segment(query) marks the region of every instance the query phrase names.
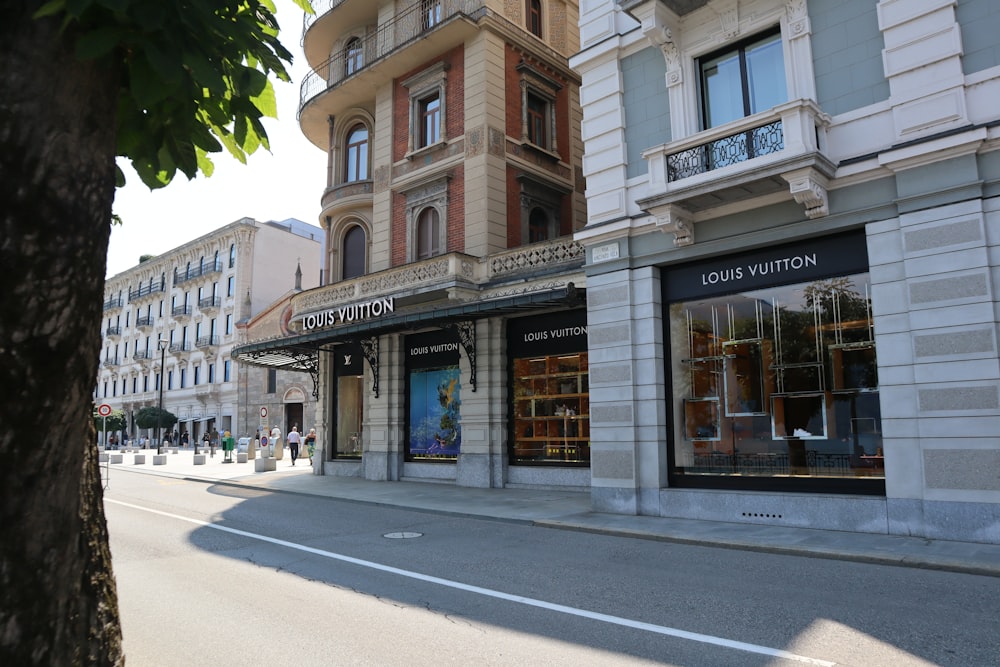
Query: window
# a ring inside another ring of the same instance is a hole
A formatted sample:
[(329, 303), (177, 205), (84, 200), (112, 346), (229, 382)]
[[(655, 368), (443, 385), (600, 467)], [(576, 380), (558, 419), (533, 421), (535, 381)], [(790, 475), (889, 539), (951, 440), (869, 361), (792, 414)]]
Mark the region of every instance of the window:
[(440, 98), (436, 93), (423, 99), (418, 102), (419, 118), (420, 122), (419, 147), (426, 147), (438, 142), (440, 139)]
[(521, 140), (548, 151), (557, 151), (555, 116), (556, 112), (556, 97), (562, 87), (561, 83), (551, 78), (523, 60), (515, 67), (520, 75), (522, 125)]
[(541, 0), (527, 0), (526, 14), (527, 16), (527, 27), (530, 33), (542, 38), (542, 25)]
[(527, 112), (527, 137), (528, 141), (540, 147), (544, 148), (548, 148), (547, 134), (548, 114), (548, 103), (538, 95), (529, 92), (527, 95), (527, 102), (526, 106)]
[(108, 383), (106, 380), (103, 384), (103, 396), (105, 399), (108, 395)]
[[(717, 52), (699, 61), (702, 101), (702, 122), (705, 130), (764, 111), (787, 100), (781, 37), (777, 31), (762, 38), (758, 37), (722, 52)], [(768, 125), (713, 142), (704, 158), (713, 170), (782, 149), (781, 134)]]
[(422, 9), (421, 13), (423, 30), (432, 27), (440, 23), (442, 18), (442, 13), (441, 0), (422, 0)]
[(215, 363), (209, 363), (207, 368), (208, 368), (207, 382), (210, 384), (215, 382)]
[(231, 381), (231, 364), (232, 364), (231, 360), (224, 360), (224, 372), (223, 381), (227, 382)]
[(435, 208), (424, 208), (418, 217), (416, 228), (417, 246), (417, 260), (426, 259), (441, 254), (441, 249), (439, 244), (440, 228), (439, 215)]
[(235, 290), (235, 277), (231, 275), (228, 279), (227, 288), (227, 296), (230, 297), (234, 296)]
[(408, 90), (410, 103), (409, 134), (407, 152), (411, 153), (446, 140), (446, 126), (444, 122), (445, 117), (447, 72), (450, 64), (446, 61), (440, 61), (401, 82), (402, 86)]
[(235, 244), (231, 244), (229, 251), (229, 268), (234, 268), (236, 261), (236, 248)]
[(167, 390), (173, 390), (173, 379), (174, 371), (170, 370), (167, 374)]
[(267, 384), (266, 393), (271, 394), (276, 393), (277, 389), (277, 382), (276, 369), (268, 369), (267, 374)]
[(230, 336), (233, 332), (233, 318), (232, 314), (226, 314), (225, 330), (225, 334)]
[(149, 390), (149, 377), (148, 375), (143, 377), (143, 392), (148, 392)]
[(365, 230), (359, 225), (352, 225), (344, 236), (342, 247), (342, 279), (346, 280), (365, 275), (366, 265), (367, 244)]
[(531, 212), (529, 216), (529, 224), (528, 228), (529, 234), (529, 243), (544, 241), (549, 239), (549, 219), (544, 210), (536, 207)]
[(196, 387), (200, 382), (200, 365), (195, 365), (193, 371), (194, 369), (193, 378), (193, 383)]
[(347, 77), (359, 71), (363, 65), (363, 46), (362, 42), (359, 38), (355, 37), (349, 40), (344, 50), (344, 76)]
[(366, 126), (360, 123), (351, 128), (347, 136), (345, 174), (345, 182), (353, 182), (368, 179), (368, 156), (369, 134)]
[(158, 391), (160, 389), (161, 375), (160, 373), (155, 373), (154, 380), (154, 390)]
[(186, 387), (186, 368), (180, 368), (180, 388), (182, 389)]

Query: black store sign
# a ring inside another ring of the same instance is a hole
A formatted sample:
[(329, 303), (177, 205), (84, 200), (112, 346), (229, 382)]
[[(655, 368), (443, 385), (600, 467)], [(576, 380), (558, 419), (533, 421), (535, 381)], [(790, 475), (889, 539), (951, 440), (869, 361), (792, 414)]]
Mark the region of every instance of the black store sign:
[(508, 323), (508, 348), (512, 357), (519, 358), (588, 351), (588, 346), (586, 309), (579, 309), (570, 311), (563, 311), (542, 316), (511, 319)]
[(837, 236), (820, 238), (716, 258), (664, 269), (663, 292), (665, 303), (719, 295), (865, 272), (869, 271), (866, 239), (863, 229)]
[(441, 368), (459, 365), (459, 357), (460, 343), (457, 330), (449, 328), (423, 333), (405, 336), (406, 354), (406, 364), (408, 369), (427, 368)]
[(333, 352), (335, 356), (335, 375), (339, 377), (363, 375), (363, 356), (362, 349), (359, 343), (353, 342), (336, 346)]

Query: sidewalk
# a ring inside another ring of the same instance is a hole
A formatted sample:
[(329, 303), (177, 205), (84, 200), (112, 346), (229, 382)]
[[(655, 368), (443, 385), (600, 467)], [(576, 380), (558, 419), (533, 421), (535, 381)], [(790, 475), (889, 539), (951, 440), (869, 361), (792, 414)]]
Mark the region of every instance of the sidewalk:
[(374, 482), (355, 477), (315, 476), (306, 459), (300, 459), (294, 467), (287, 458), (278, 462), (276, 471), (255, 473), (254, 462), (226, 464), (220, 451), (204, 465), (194, 465), (191, 450), (168, 455), (167, 465), (153, 466), (147, 452), (146, 464), (134, 465), (134, 454), (124, 452), (122, 464), (101, 464), (102, 474), (113, 490), (115, 475), (133, 473), (149, 474), (310, 495), (459, 516), (496, 519), (547, 527), (688, 544), (943, 570), (1000, 577), (1000, 546), (909, 537), (745, 524), (598, 513), (591, 510), (589, 493), (512, 488), (487, 489), (421, 482)]

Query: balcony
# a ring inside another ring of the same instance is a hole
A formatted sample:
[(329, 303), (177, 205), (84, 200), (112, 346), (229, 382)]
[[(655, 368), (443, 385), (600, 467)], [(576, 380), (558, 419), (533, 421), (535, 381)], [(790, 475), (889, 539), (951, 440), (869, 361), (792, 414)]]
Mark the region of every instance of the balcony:
[(181, 342), (177, 343), (171, 343), (168, 348), (168, 352), (173, 353), (177, 353), (190, 352), (191, 348), (190, 343), (186, 342)]
[(565, 275), (583, 268), (585, 257), (585, 247), (567, 236), (495, 253), (481, 259), (460, 253), (450, 253), (302, 292), (292, 298), (293, 319), (328, 308), (333, 304), (345, 304), (390, 295), (419, 301), (430, 293), (446, 291), (454, 297), (463, 292), (469, 295), (478, 295), (483, 287), (526, 282), (551, 274)]
[(330, 47), (337, 40), (344, 26), (364, 21), (366, 15), (371, 14), (373, 23), (377, 14), (375, 5), (357, 0), (329, 0), (330, 11), (304, 24), (306, 32), (303, 36), (304, 52), (313, 69), (303, 79), (300, 89), (299, 120), (303, 132), (315, 145), (326, 148), (328, 136), (327, 118), (364, 99), (374, 99), (374, 90), (413, 69), (415, 63), (424, 62), (463, 43), (478, 30), (476, 23), (488, 14), (485, 0), (425, 0), (404, 9), (363, 37), (360, 53), (339, 52), (328, 58)]
[(133, 353), (133, 361), (141, 361), (148, 360), (153, 358), (153, 353), (145, 350), (141, 350)]
[(119, 362), (117, 358), (107, 358), (102, 361), (102, 366), (105, 368), (109, 368), (114, 367), (119, 365)]
[(196, 267), (192, 267), (183, 271), (179, 272), (175, 270), (173, 277), (173, 285), (177, 286), (204, 276), (223, 272), (223, 264), (220, 259), (219, 261), (209, 262)]
[(189, 319), (192, 313), (191, 307), (187, 305), (182, 306), (176, 306), (172, 308), (171, 313), (172, 317), (177, 320), (180, 321)]
[(152, 316), (146, 316), (142, 317), (137, 317), (135, 324), (136, 329), (141, 330), (146, 330), (150, 329), (153, 325), (153, 320)]
[(104, 302), (103, 306), (103, 310), (106, 311), (122, 307), (124, 304), (123, 298), (120, 296), (114, 297)]
[(208, 297), (206, 298), (199, 299), (198, 304), (199, 310), (204, 311), (218, 310), (221, 306), (221, 297)]
[(110, 339), (118, 339), (121, 337), (122, 329), (120, 326), (110, 326), (105, 329), (105, 336)]
[(373, 200), (373, 180), (362, 180), (353, 182), (343, 183), (328, 187), (323, 194), (321, 202), (323, 216), (333, 216), (347, 210), (362, 206), (371, 207)]
[(160, 283), (141, 285), (137, 290), (129, 290), (128, 298), (129, 302), (134, 302), (146, 297), (152, 295), (164, 292), (164, 286)]
[(688, 137), (646, 150), (643, 154), (648, 164), (650, 196), (636, 201), (640, 207), (657, 218), (657, 223), (664, 231), (675, 233), (675, 245), (687, 245), (693, 241), (691, 226), (693, 217), (717, 207), (784, 192), (804, 206), (806, 218), (824, 217), (828, 213), (826, 187), (835, 170), (835, 164), (825, 154), (826, 130), (832, 120), (810, 100), (797, 100), (776, 107), (768, 111), (734, 121)]
[(218, 347), (219, 343), (219, 336), (204, 336), (196, 339), (195, 343), (195, 347), (199, 349), (208, 348)]

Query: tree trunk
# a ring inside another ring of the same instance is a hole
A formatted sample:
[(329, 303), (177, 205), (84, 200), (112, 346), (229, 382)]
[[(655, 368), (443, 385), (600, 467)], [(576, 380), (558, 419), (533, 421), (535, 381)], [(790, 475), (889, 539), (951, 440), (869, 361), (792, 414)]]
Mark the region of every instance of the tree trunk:
[(113, 65), (78, 62), (73, 53), (73, 28), (60, 32), (58, 19), (32, 20), (41, 0), (1, 0), (0, 51), (5, 57), (0, 76), (0, 416), (0, 665), (124, 665), (115, 585), (112, 573), (92, 416), (92, 398), (100, 350), (104, 280), (114, 188), (115, 114), (119, 80)]

